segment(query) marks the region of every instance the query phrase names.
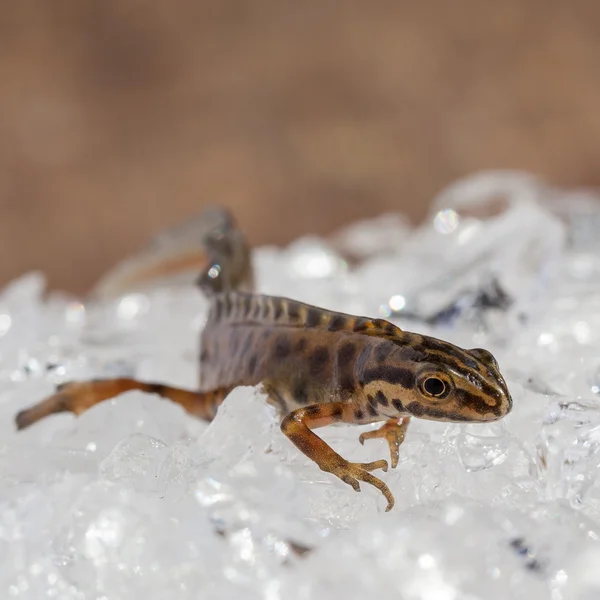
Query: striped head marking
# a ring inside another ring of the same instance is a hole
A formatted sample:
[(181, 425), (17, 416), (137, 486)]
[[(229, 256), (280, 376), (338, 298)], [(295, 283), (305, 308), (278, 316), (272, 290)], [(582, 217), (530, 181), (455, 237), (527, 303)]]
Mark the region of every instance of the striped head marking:
[(475, 422), (496, 421), (508, 414), (512, 408), (512, 399), (494, 357), (488, 351), (481, 349), (465, 350), (433, 338), (419, 336), (419, 343), (397, 348), (397, 352), (390, 355), (386, 365), (382, 365), (375, 376), (371, 376), (366, 391), (372, 395), (379, 393), (385, 396), (398, 413), (410, 414), (416, 417), (431, 420), (458, 422)]
[(423, 343), (427, 359), (418, 363), (415, 373), (415, 382), (413, 390), (413, 400), (405, 404), (405, 410), (417, 417), (434, 420), (471, 422), (496, 421), (508, 414), (512, 408), (512, 398), (499, 369), (497, 361), (489, 351), (482, 349), (463, 350), (451, 344), (430, 338), (424, 338)]

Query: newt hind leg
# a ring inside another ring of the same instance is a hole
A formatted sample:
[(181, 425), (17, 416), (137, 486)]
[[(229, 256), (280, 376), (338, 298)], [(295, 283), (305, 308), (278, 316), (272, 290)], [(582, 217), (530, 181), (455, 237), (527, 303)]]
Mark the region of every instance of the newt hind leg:
[(204, 393), (191, 391), (155, 383), (147, 383), (127, 378), (112, 379), (71, 382), (58, 386), (55, 393), (29, 408), (18, 413), (15, 419), (17, 427), (20, 430), (30, 426), (49, 415), (62, 412), (71, 412), (78, 415), (97, 404), (115, 397), (127, 391), (136, 390), (157, 394), (183, 407), (187, 412), (204, 420), (212, 420), (216, 414), (218, 407), (230, 390), (220, 389)]
[(390, 510), (394, 504), (393, 495), (385, 483), (370, 473), (374, 470), (381, 469), (387, 472), (388, 466), (387, 460), (381, 460), (369, 463), (351, 463), (339, 455), (324, 441), (310, 429), (324, 426), (336, 422), (354, 422), (354, 417), (352, 405), (341, 402), (333, 402), (322, 404), (316, 404), (295, 410), (287, 415), (282, 421), (281, 428), (283, 432), (297, 448), (316, 463), (322, 470), (333, 474), (352, 487), (356, 491), (360, 491), (360, 481), (371, 484), (382, 492), (388, 502), (386, 511)]

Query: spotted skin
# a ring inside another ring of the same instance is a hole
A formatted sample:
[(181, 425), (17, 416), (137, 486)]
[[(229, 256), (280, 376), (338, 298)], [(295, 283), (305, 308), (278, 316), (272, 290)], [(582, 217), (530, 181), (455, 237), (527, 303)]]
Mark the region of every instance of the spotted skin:
[[(484, 349), (466, 350), (437, 339), (401, 330), (390, 322), (334, 312), (292, 300), (241, 291), (223, 279), (211, 283), (208, 276), (201, 279), (201, 288), (211, 296), (210, 311), (201, 338), (199, 387), (197, 391), (188, 391), (164, 385), (124, 379), (71, 383), (58, 389), (55, 394), (17, 415), (17, 427), (22, 429), (53, 413), (67, 411), (78, 414), (105, 400), (132, 389), (154, 393), (180, 405), (191, 414), (206, 420), (214, 418), (220, 404), (231, 390), (238, 386), (261, 386), (282, 416), (281, 429), (291, 442), (323, 470), (336, 476), (358, 491), (362, 482), (375, 486), (387, 499), (387, 511), (393, 507), (394, 499), (387, 485), (371, 473), (378, 469), (387, 470), (387, 460), (370, 463), (349, 463), (312, 431), (332, 423), (364, 424), (382, 422), (382, 428), (360, 435), (359, 442), (379, 438), (388, 441), (393, 469), (398, 464), (399, 452), (411, 418), (456, 422), (490, 422), (504, 417), (512, 408), (512, 398), (493, 356)], [(228, 255), (244, 256), (221, 240), (223, 255), (215, 254), (214, 260), (223, 265), (222, 273), (228, 273)], [(236, 273), (236, 281), (251, 281), (250, 260), (246, 258), (242, 269)]]

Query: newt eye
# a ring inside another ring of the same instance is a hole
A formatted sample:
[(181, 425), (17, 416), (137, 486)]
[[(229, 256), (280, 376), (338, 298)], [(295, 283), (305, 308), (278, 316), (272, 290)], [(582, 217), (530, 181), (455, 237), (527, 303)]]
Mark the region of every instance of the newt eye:
[(423, 382), (423, 388), (426, 393), (432, 396), (437, 397), (443, 396), (446, 390), (446, 385), (441, 379), (430, 377)]

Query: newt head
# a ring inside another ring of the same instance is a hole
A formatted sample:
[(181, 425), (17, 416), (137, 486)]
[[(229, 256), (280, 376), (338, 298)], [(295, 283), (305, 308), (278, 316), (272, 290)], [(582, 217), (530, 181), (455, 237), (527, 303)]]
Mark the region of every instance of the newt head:
[(396, 339), (388, 338), (387, 347), (396, 346), (388, 353), (385, 363), (365, 370), (360, 379), (366, 397), (381, 398), (379, 404), (391, 409), (384, 411), (389, 418), (408, 415), (430, 420), (457, 422), (489, 422), (499, 420), (512, 410), (512, 398), (494, 357), (489, 351), (482, 349), (465, 350), (454, 345), (434, 338), (401, 332)]
[(465, 350), (448, 343), (425, 337), (422, 344), (425, 359), (415, 363), (415, 377), (411, 397), (403, 403), (405, 411), (416, 417), (432, 420), (463, 422), (489, 422), (501, 419), (512, 410), (512, 398), (495, 358), (489, 351), (482, 349)]

